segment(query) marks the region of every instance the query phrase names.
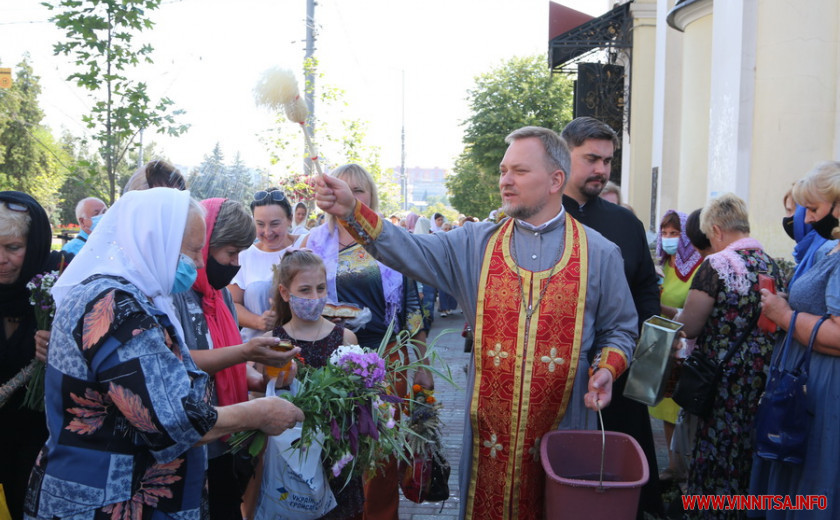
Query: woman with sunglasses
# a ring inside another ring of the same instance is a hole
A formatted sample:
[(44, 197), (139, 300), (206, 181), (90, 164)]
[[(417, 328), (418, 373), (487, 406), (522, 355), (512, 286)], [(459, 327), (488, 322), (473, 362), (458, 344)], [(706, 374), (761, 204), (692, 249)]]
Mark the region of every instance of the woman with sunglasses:
[[(35, 358), (45, 361), (49, 331), (36, 331), (36, 320), (26, 284), (37, 274), (56, 269), (65, 257), (59, 252), (51, 252), (51, 229), (45, 210), (28, 194), (14, 191), (2, 191), (0, 195), (0, 317), (3, 323), (3, 333), (0, 337), (0, 386), (4, 385)], [(12, 518), (22, 518), (24, 497), (28, 479), (37, 454), (47, 437), (44, 412), (32, 410), (22, 405), (26, 389), (22, 387), (15, 391), (4, 405), (0, 405), (0, 455), (0, 482), (3, 486)]]
[(300, 237), (288, 233), (292, 223), (292, 208), (284, 193), (276, 188), (270, 188), (266, 190), (256, 192), (250, 205), (256, 226), (258, 241), (239, 255), (240, 269), (228, 287), (233, 298), (243, 341), (247, 341), (252, 338), (272, 329), (276, 318), (275, 314), (271, 309), (270, 299), (274, 265), (278, 264), (284, 251)]

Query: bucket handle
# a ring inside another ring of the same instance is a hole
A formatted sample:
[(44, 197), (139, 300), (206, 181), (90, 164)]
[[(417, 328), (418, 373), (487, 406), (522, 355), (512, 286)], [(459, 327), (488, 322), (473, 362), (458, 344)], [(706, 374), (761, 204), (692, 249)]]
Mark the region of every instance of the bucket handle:
[(596, 400), (596, 406), (598, 411), (600, 426), (601, 424), (602, 442), (602, 447), (600, 468), (599, 485), (597, 492), (602, 493), (604, 492), (603, 481), (604, 472), (605, 456), (605, 428), (603, 420), (602, 415), (600, 404), (600, 400)]

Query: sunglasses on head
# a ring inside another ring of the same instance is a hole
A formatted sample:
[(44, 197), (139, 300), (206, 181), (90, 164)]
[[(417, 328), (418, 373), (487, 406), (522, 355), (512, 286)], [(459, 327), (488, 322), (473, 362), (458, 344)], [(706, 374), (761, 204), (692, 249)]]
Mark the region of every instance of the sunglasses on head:
[(9, 209), (13, 211), (20, 212), (28, 212), (28, 208), (25, 205), (13, 202), (3, 201), (4, 205)]
[(270, 197), (272, 201), (279, 202), (283, 202), (286, 198), (284, 192), (279, 190), (267, 191), (262, 190), (255, 192), (253, 200), (256, 202), (261, 202), (265, 200)]

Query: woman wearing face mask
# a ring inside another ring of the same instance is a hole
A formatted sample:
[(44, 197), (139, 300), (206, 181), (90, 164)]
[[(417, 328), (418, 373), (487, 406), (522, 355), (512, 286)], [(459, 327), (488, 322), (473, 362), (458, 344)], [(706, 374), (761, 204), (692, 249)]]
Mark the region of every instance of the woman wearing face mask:
[[(275, 272), (274, 283), (276, 290), (274, 297), (277, 322), (269, 337), (290, 341), (292, 345), (299, 348), (305, 363), (314, 368), (321, 368), (327, 364), (330, 356), (340, 345), (357, 344), (357, 338), (353, 332), (320, 316), (327, 301), (327, 282), (325, 266), (321, 259), (310, 250), (288, 249)], [(360, 519), (364, 502), (362, 480), (358, 477), (345, 484), (344, 479), (330, 478), (330, 485), (338, 505), (321, 519), (338, 520)], [(337, 461), (324, 460), (328, 476), (333, 477), (331, 468)]]
[(57, 305), (46, 375), (46, 417), (50, 435), (31, 474), (24, 513), (33, 518), (199, 518), (205, 509), (206, 452), (202, 445), (238, 431), (258, 429), (275, 436), (304, 418), (300, 410), (283, 398), (263, 398), (221, 407), (209, 403), (208, 376), (195, 365), (184, 341), (184, 334), (170, 295), (190, 290), (204, 261), (205, 224), (203, 208), (185, 192), (164, 188), (126, 193), (105, 216), (82, 251), (52, 289)]
[(795, 281), (814, 265), (816, 258), (816, 253), (824, 246), (827, 241), (831, 241), (833, 245), (837, 243), (836, 239), (829, 240), (816, 231), (811, 224), (806, 223), (807, 209), (797, 204), (792, 216), (783, 217), (783, 227), (786, 232), (796, 243), (792, 254), (797, 266), (788, 283), (788, 292)]
[[(206, 267), (198, 269), (196, 279), (191, 289), (173, 296), (173, 300), (184, 329), (184, 339), (197, 366), (208, 373), (212, 404), (223, 406), (248, 401), (248, 390), (263, 392), (266, 384), (261, 374), (245, 361), (251, 361), (278, 366), (285, 364), (297, 351), (286, 353), (273, 351), (270, 347), (279, 341), (274, 338), (255, 337), (243, 344), (234, 316), (234, 305), (227, 286), (239, 269), (238, 255), (252, 244), (256, 235), (254, 223), (247, 209), (237, 202), (220, 198), (202, 200), (201, 205), (205, 209), (206, 239), (201, 255)], [(229, 454), (227, 445), (221, 440), (208, 444), (208, 494), (211, 520), (241, 519), (240, 503), (247, 484), (253, 473), (253, 467), (248, 460)]]
[(702, 257), (692, 244), (686, 232), (686, 226), (687, 214), (673, 210), (668, 210), (661, 221), (659, 234), (657, 238), (656, 254), (660, 261), (660, 265), (664, 273), (660, 301), (663, 315), (667, 317), (673, 317), (677, 310), (682, 308), (688, 293), (693, 277), (702, 261)]
[[(786, 332), (790, 327), (794, 311), (798, 311), (793, 326), (792, 350), (786, 355), (783, 368), (791, 370), (801, 358), (817, 321), (824, 315), (829, 317), (818, 330), (811, 357), (806, 397), (810, 423), (805, 461), (800, 465), (762, 461), (769, 475), (766, 493), (786, 495), (824, 495), (827, 500), (827, 509), (822, 511), (793, 512), (767, 511), (767, 518), (837, 518), (840, 513), (840, 464), (840, 445), (837, 441), (837, 419), (840, 414), (840, 376), (840, 253), (840, 245), (832, 239), (840, 238), (838, 219), (840, 215), (840, 162), (831, 161), (818, 165), (804, 178), (794, 185), (793, 194), (795, 202), (806, 209), (805, 222), (811, 224), (819, 235), (828, 240), (816, 253), (813, 266), (801, 276), (791, 288), (787, 299), (764, 290), (760, 291), (763, 313)], [(762, 490), (760, 481), (753, 479), (753, 490)], [(783, 332), (779, 341), (785, 341)]]
[[(668, 210), (661, 221), (656, 250), (664, 275), (660, 298), (663, 316), (672, 317), (683, 307), (694, 276), (702, 261), (701, 255), (692, 245), (686, 231), (687, 214), (673, 210)], [(663, 421), (667, 445), (670, 447), (679, 410), (679, 408), (669, 396), (656, 406), (650, 408), (650, 416)], [(659, 476), (661, 481), (673, 480), (682, 482), (686, 471), (680, 458), (673, 451), (669, 450), (669, 465)]]
[(283, 192), (274, 187), (255, 193), (250, 205), (255, 222), (258, 242), (252, 245), (239, 256), (240, 269), (234, 277), (228, 288), (232, 295), (243, 340), (248, 340), (271, 329), (276, 319), (270, 300), (273, 273), (272, 269), (280, 260), (284, 251), (300, 237), (289, 234), (293, 216), (291, 205)]

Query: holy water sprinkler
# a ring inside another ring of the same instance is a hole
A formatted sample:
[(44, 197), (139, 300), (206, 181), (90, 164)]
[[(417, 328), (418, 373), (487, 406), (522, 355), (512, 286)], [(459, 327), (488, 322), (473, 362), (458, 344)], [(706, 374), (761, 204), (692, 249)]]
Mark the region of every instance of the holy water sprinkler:
[(303, 131), (307, 147), (318, 174), (323, 174), (316, 147), (305, 124), (305, 120), (309, 113), (309, 109), (305, 100), (300, 94), (296, 78), (291, 70), (277, 67), (273, 67), (265, 72), (254, 89), (255, 98), (258, 105), (265, 106), (278, 112), (282, 109), (290, 121), (298, 123)]

